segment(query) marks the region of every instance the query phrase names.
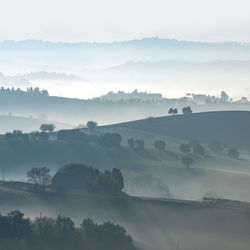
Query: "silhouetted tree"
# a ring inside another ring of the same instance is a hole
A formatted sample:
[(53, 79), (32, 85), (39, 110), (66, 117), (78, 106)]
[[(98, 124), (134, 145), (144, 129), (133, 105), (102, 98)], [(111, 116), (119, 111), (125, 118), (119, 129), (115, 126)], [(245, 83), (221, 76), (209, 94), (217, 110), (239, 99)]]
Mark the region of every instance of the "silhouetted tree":
[(156, 140), (154, 143), (155, 148), (159, 150), (164, 151), (165, 149), (166, 143), (162, 140)]
[(239, 156), (239, 151), (235, 148), (230, 148), (232, 149), (228, 149), (228, 156), (232, 157), (233, 158), (238, 158)]
[(192, 110), (190, 106), (189, 106), (182, 108), (183, 115), (184, 114), (191, 114), (192, 112)]
[(188, 169), (193, 163), (194, 165), (194, 159), (192, 157), (186, 156), (182, 158), (182, 162), (184, 166), (185, 165)]
[(168, 112), (168, 114), (172, 115), (176, 115), (178, 112), (177, 108), (173, 108), (171, 107)]
[(93, 121), (89, 121), (87, 122), (87, 126), (89, 129), (93, 129), (97, 127), (97, 122)]
[(42, 132), (50, 132), (54, 131), (55, 127), (54, 124), (41, 124), (40, 129)]
[(28, 181), (34, 183), (32, 184), (37, 184), (45, 186), (46, 185), (50, 184), (51, 178), (50, 173), (49, 175), (50, 170), (46, 167), (42, 167), (40, 168), (33, 168), (27, 172)]
[(183, 153), (190, 153), (191, 151), (191, 146), (187, 144), (181, 144), (180, 147), (180, 151)]

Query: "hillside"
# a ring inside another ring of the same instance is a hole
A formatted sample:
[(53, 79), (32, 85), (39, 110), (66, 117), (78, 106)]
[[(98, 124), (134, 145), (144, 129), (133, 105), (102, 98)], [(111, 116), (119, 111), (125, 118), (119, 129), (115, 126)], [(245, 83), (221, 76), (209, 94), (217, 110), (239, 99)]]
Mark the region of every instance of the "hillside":
[(212, 112), (196, 113), (189, 115), (182, 115), (154, 118), (146, 119), (113, 125), (110, 128), (128, 128), (153, 133), (160, 135), (169, 136), (189, 140), (196, 140), (199, 142), (210, 143), (214, 141), (219, 141), (223, 144), (229, 147), (234, 147), (246, 150), (250, 150), (250, 112), (244, 111), (221, 111), (217, 112)]
[[(54, 216), (59, 213), (72, 218), (76, 224), (82, 223), (82, 218), (91, 217), (100, 222), (107, 221), (111, 221), (125, 226), (128, 231), (138, 243), (143, 243), (144, 250), (165, 250), (167, 245), (169, 250), (182, 249), (188, 250), (199, 249), (207, 250), (214, 249), (219, 245), (221, 249), (236, 250), (234, 249), (247, 250), (249, 246), (249, 210), (225, 205), (216, 205), (198, 202), (188, 201), (147, 199), (143, 199), (134, 197), (126, 197), (91, 195), (62, 195), (54, 193), (41, 193), (31, 192), (27, 190), (16, 192), (16, 197), (11, 196), (15, 201), (6, 200), (6, 193), (14, 192), (14, 188), (0, 187), (0, 198), (5, 197), (5, 202), (0, 205), (1, 211), (6, 211), (6, 208), (13, 209), (17, 207), (23, 211), (33, 217), (38, 215), (42, 212), (42, 216)], [(233, 227), (224, 225), (234, 225)]]

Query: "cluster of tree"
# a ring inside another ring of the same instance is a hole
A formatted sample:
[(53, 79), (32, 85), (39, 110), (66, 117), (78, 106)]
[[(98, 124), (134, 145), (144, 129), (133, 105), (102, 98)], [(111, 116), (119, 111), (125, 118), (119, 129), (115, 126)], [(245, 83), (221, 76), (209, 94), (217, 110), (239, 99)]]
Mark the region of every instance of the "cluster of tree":
[(87, 124), (87, 128), (89, 128), (91, 130), (97, 127), (98, 123), (97, 125), (97, 122), (93, 121), (88, 121)]
[(28, 90), (24, 91), (19, 88), (15, 89), (14, 87), (10, 88), (12, 89), (8, 88), (1, 87), (0, 92), (0, 96), (5, 96), (9, 97), (18, 96), (33, 96), (35, 97), (40, 96), (45, 97), (49, 96), (49, 94), (47, 90), (40, 90), (37, 86), (36, 88), (32, 88), (32, 87), (26, 89)]
[(177, 115), (178, 113), (178, 109), (177, 108), (173, 108), (171, 107), (168, 112), (169, 115)]
[(25, 142), (27, 143), (31, 141), (44, 141), (49, 139), (49, 134), (46, 132), (52, 132), (55, 128), (54, 124), (41, 124), (40, 129), (41, 132), (37, 131), (34, 131), (30, 133), (24, 133), (20, 130), (15, 130), (11, 133), (12, 132), (7, 132), (4, 136), (5, 140), (9, 142)]
[(54, 124), (41, 124), (40, 129), (42, 132), (50, 132), (54, 131), (55, 127), (56, 128)]
[(101, 250), (105, 249), (114, 250), (120, 249), (121, 250), (136, 250), (131, 237), (127, 233), (125, 229), (119, 225), (116, 225), (110, 222), (105, 222), (101, 224), (97, 224), (91, 219), (84, 219), (79, 227), (75, 227), (74, 222), (68, 217), (59, 216), (56, 218), (43, 217), (41, 216), (33, 220), (26, 218), (22, 212), (18, 211), (13, 211), (5, 215), (0, 215), (0, 249), (9, 250), (46, 250), (50, 249), (57, 250), (83, 250), (81, 249), (90, 250)]
[(8, 142), (28, 142), (29, 140), (29, 134), (24, 133), (23, 134), (21, 130), (15, 130), (11, 133), (12, 132), (7, 132), (4, 136), (5, 140)]
[(65, 141), (69, 143), (76, 144), (87, 143), (91, 143), (91, 142), (99, 144), (101, 146), (106, 148), (119, 147), (121, 146), (122, 136), (118, 133), (105, 133), (98, 136), (96, 135), (88, 135), (84, 133), (79, 129), (74, 129), (72, 130), (61, 130), (57, 132), (57, 139)]
[(192, 113), (192, 110), (190, 106), (189, 106), (182, 108), (182, 110), (183, 114), (187, 115)]
[(102, 172), (97, 169), (80, 164), (72, 164), (67, 165), (62, 168), (56, 173), (52, 179), (52, 188), (60, 192), (65, 192), (75, 190), (84, 190), (90, 192), (96, 192), (100, 193), (101, 192), (109, 194), (120, 194), (124, 186), (124, 182), (122, 174), (119, 169), (113, 169), (112, 171), (108, 171)]
[(136, 150), (140, 150), (138, 151), (143, 150), (145, 149), (145, 141), (141, 139), (136, 139), (136, 140), (133, 138), (129, 138), (128, 141), (128, 146), (133, 149)]
[(36, 185), (45, 186), (50, 184), (51, 182), (50, 169), (49, 169), (46, 167), (43, 167), (39, 168), (33, 168), (27, 172), (28, 182), (30, 182)]

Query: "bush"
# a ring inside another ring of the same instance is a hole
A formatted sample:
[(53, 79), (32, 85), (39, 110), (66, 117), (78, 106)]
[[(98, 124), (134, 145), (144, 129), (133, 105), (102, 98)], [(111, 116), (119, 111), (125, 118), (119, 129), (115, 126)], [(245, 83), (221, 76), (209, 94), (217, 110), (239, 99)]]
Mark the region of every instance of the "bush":
[(159, 150), (164, 151), (165, 149), (166, 143), (164, 141), (160, 140), (156, 140), (154, 143), (155, 148)]

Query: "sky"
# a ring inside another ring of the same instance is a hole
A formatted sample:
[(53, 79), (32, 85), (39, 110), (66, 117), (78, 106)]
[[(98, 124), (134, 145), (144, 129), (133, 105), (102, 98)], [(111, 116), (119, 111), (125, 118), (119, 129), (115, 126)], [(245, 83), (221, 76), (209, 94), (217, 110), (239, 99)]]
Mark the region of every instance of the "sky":
[(75, 42), (80, 41), (104, 41), (108, 42), (113, 41), (137, 39), (148, 37), (174, 38), (183, 40), (204, 41), (216, 42), (217, 41), (231, 41), (250, 42), (250, 0), (1, 0), (0, 11), (0, 40), (13, 40), (36, 39), (55, 41)]

